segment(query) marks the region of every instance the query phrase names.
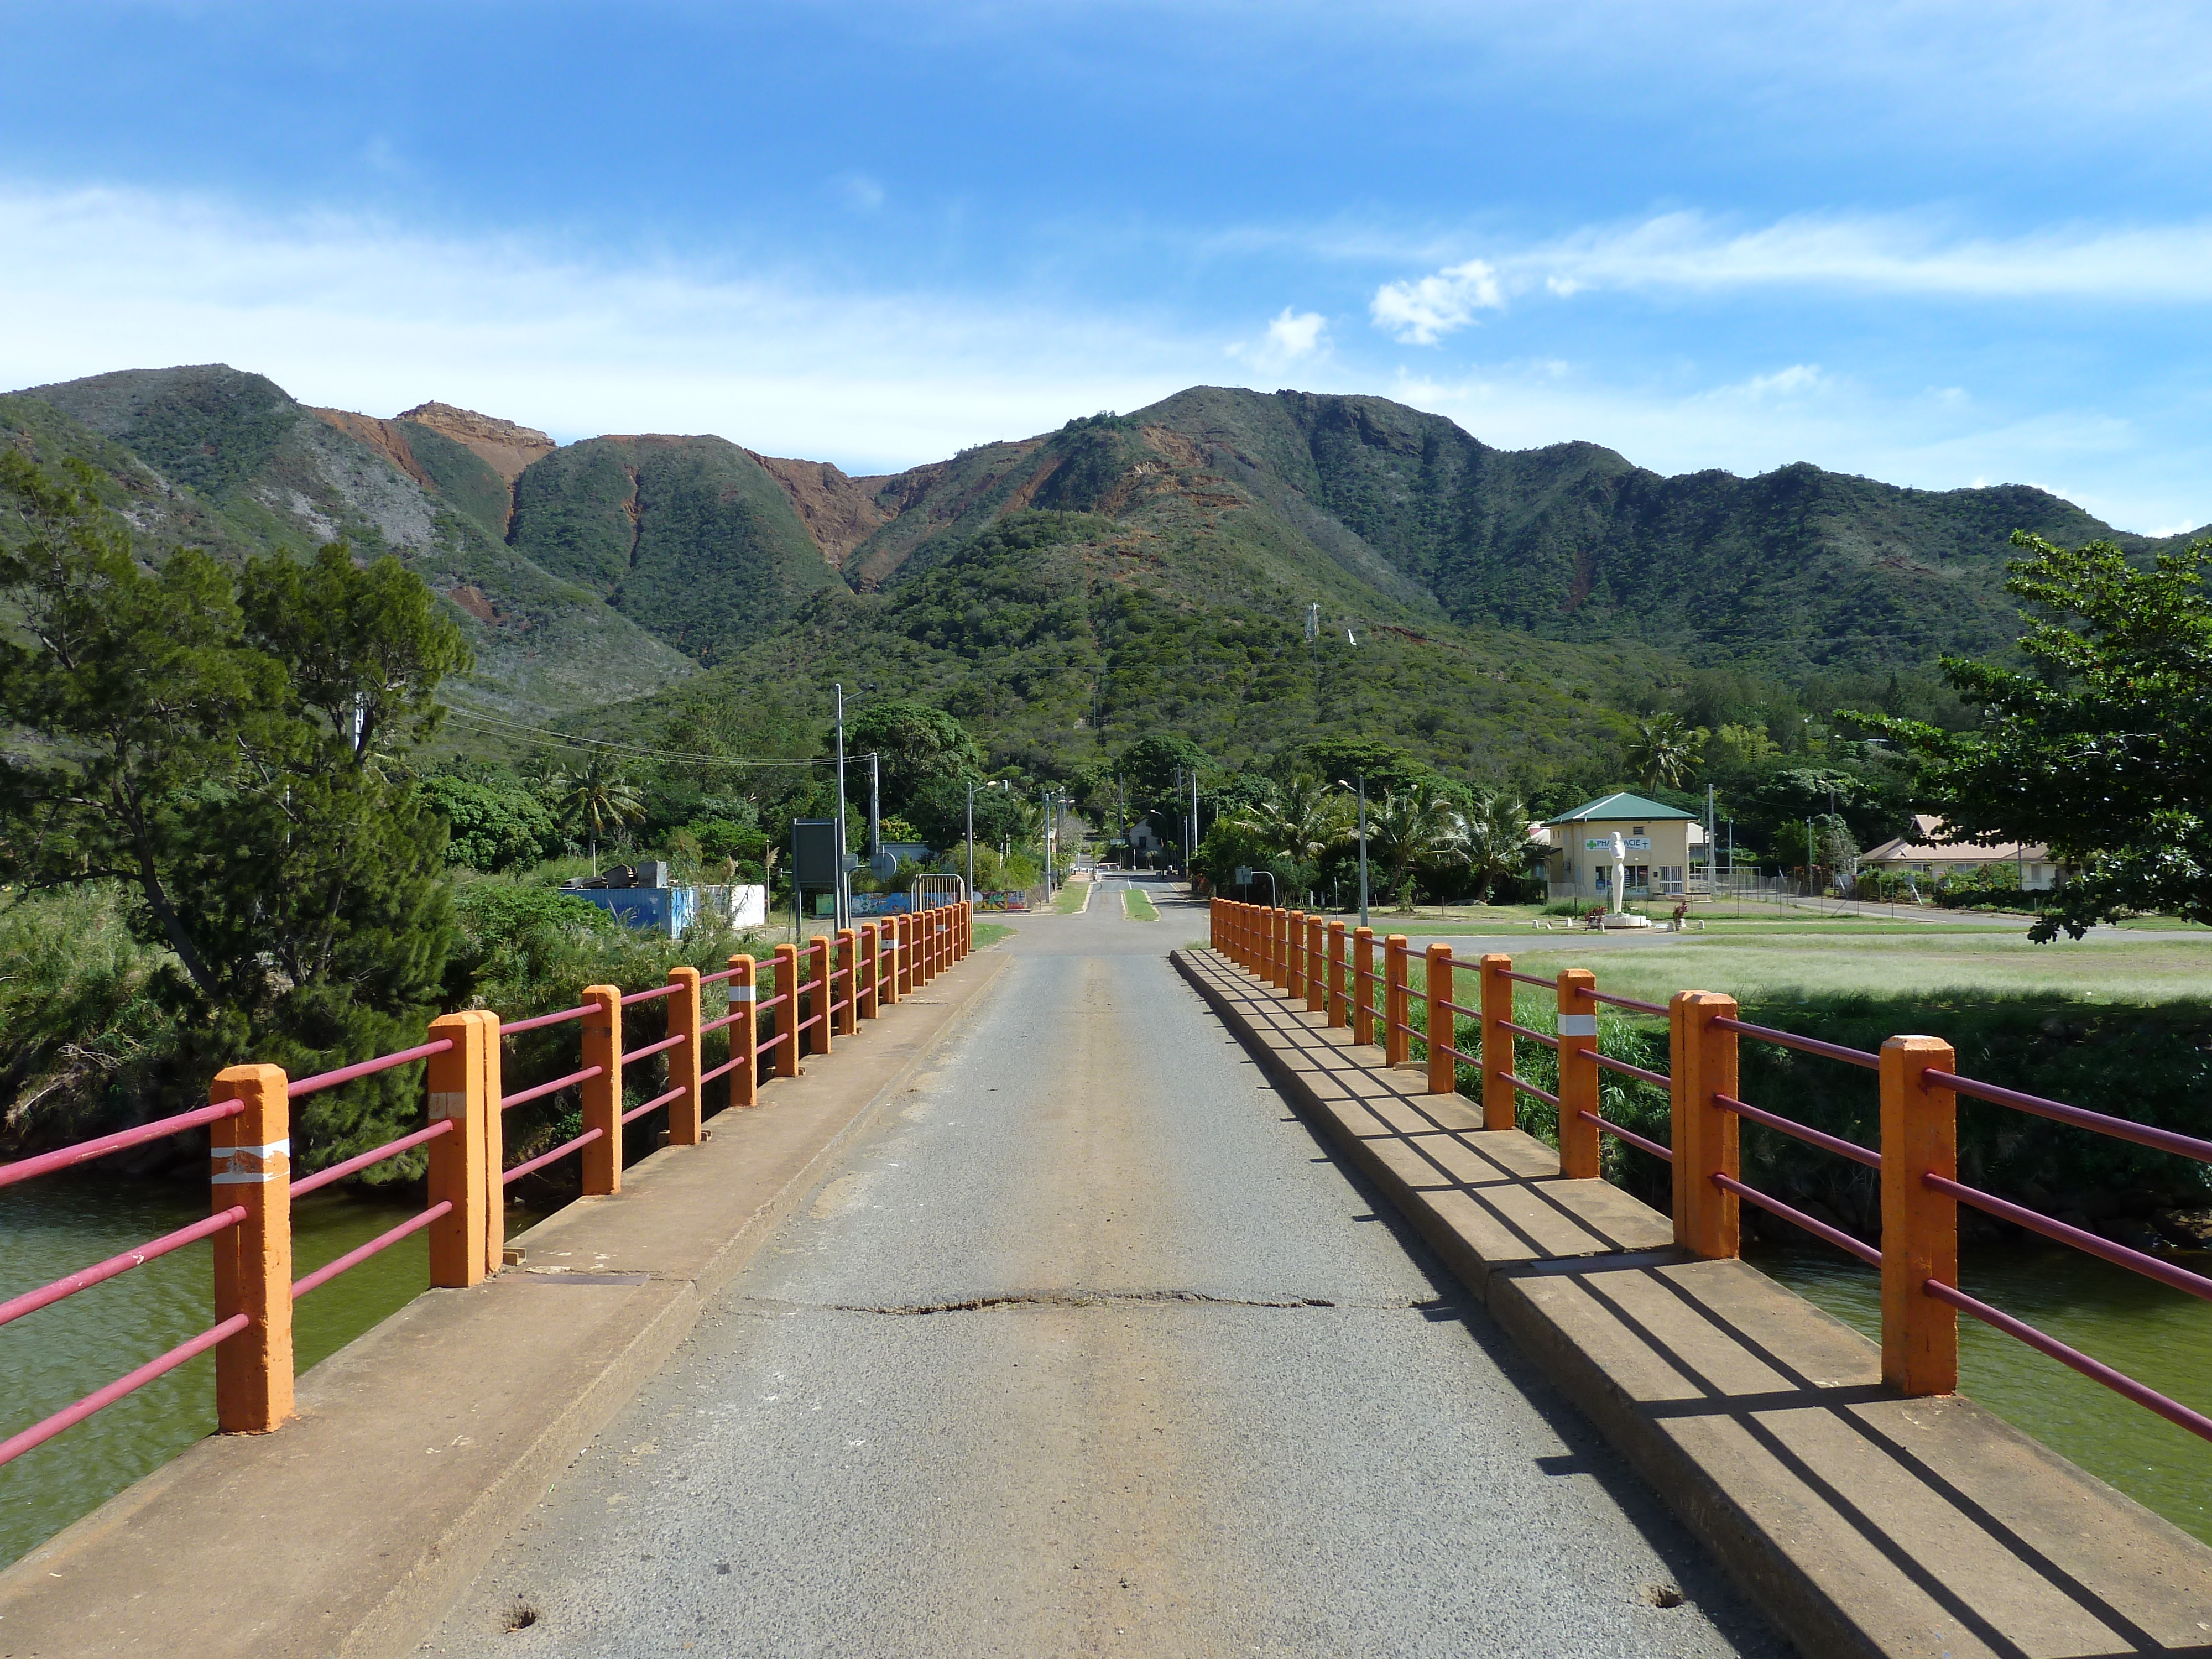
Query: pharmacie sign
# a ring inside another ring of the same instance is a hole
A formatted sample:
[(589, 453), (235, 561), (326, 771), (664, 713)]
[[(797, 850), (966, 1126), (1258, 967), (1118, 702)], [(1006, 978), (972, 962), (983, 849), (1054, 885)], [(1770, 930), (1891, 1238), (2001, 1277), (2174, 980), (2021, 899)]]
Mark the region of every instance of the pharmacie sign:
[[(1652, 844), (1650, 836), (1626, 836), (1621, 839), (1624, 848), (1629, 851), (1649, 851)], [(1585, 851), (1611, 851), (1613, 838), (1607, 837), (1588, 837), (1585, 841)]]

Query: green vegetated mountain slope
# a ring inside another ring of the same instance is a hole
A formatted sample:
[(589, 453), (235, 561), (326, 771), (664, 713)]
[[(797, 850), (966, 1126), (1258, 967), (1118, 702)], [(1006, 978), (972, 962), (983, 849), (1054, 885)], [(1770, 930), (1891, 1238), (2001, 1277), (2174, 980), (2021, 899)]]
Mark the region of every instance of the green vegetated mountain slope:
[(803, 526), (782, 487), (751, 454), (720, 437), (603, 436), (561, 448), (532, 463), (515, 481), (510, 538), (514, 548), (540, 568), (588, 588), (659, 639), (701, 660), (714, 661), (781, 626), (806, 594), (843, 584)]
[(0, 435), (46, 464), (81, 457), (101, 472), (109, 501), (126, 516), (143, 552), (156, 561), (177, 546), (198, 545), (229, 560), (283, 548), (300, 553), (341, 536), (365, 554), (390, 550), (455, 607), (477, 656), (477, 672), (457, 690), (462, 700), (526, 714), (641, 695), (689, 675), (693, 662), (582, 586), (538, 567), (502, 538), (507, 483), (467, 447), (419, 422), (382, 422), (302, 406), (265, 377), (213, 365), (102, 374), (0, 398)]
[[(1458, 769), (1527, 779), (1579, 766), (1620, 729), (1620, 711), (1696, 665), (1749, 666), (1778, 677), (1926, 667), (1940, 652), (2001, 650), (2021, 625), (2002, 582), (2015, 527), (2075, 542), (2112, 532), (2073, 505), (2031, 488), (1917, 492), (1797, 465), (1749, 480), (1715, 472), (1664, 479), (1592, 444), (1514, 453), (1491, 449), (1446, 420), (1376, 398), (1195, 387), (1128, 416), (1089, 417), (1033, 440), (977, 447), (950, 460), (882, 479), (789, 479), (803, 462), (771, 464), (808, 524), (836, 507), (842, 540), (816, 539), (859, 592), (830, 590), (700, 680), (612, 718), (609, 726), (676, 715), (670, 730), (728, 728), (741, 685), (774, 686), (778, 709), (826, 701), (831, 680), (929, 697), (969, 719), (1005, 757), (1064, 763), (1155, 728), (1186, 731), (1224, 757), (1262, 752), (1317, 735), (1385, 738)], [(1318, 605), (1318, 638), (1305, 636), (1308, 606)]]
[[(881, 585), (1012, 507), (1101, 505), (1115, 513), (1169, 489), (1262, 514), (1358, 584), (1466, 623), (1493, 624), (1562, 641), (1638, 641), (1704, 664), (1755, 666), (1780, 674), (1925, 665), (1942, 652), (1998, 650), (2018, 634), (2018, 617), (2001, 586), (2015, 528), (2073, 543), (2116, 532), (2069, 502), (2025, 485), (1937, 492), (1902, 489), (1802, 464), (1747, 479), (1717, 471), (1663, 478), (1597, 445), (1574, 443), (1514, 453), (1486, 446), (1448, 420), (1376, 398), (1194, 387), (1113, 422), (1089, 422), (1048, 438), (970, 451), (953, 462), (880, 481), (877, 500), (897, 514), (848, 555), (844, 567), (861, 586)], [(2158, 544), (2121, 534), (2121, 544), (2139, 551)]]
[[(582, 714), (578, 728), (609, 734), (655, 732), (684, 750), (761, 754), (794, 738), (809, 746), (836, 681), (854, 694), (918, 697), (951, 710), (985, 741), (994, 763), (1048, 776), (1152, 732), (1181, 731), (1224, 760), (1251, 761), (1321, 736), (1391, 742), (1456, 774), (1501, 780), (1571, 774), (1613, 744), (1612, 708), (1678, 665), (1643, 646), (1616, 647), (1542, 641), (1496, 629), (1464, 629), (1412, 604), (1376, 598), (1263, 514), (1244, 507), (1200, 508), (1165, 494), (1122, 514), (1018, 507), (969, 537), (932, 547), (879, 592), (824, 591), (785, 627), (710, 672), (642, 702)], [(1315, 592), (1334, 595), (1322, 635), (1306, 639), (1304, 609)], [(1349, 632), (1339, 619), (1349, 603), (1359, 612)]]

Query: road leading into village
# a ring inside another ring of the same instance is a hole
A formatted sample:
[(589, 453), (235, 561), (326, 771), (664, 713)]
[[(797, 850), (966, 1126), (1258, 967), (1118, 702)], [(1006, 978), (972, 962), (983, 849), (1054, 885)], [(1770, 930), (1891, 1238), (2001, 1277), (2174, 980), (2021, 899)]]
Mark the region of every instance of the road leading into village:
[(1009, 969), (900, 1102), (883, 1114), (697, 1325), (690, 1340), (502, 1547), (427, 1647), (454, 1655), (1536, 1655), (1767, 1654), (1784, 1651), (1655, 1501), (1301, 1125), (1164, 959), (1203, 920), (1157, 886), (1160, 921), (1127, 921), (1112, 878), (1084, 915), (1021, 917)]

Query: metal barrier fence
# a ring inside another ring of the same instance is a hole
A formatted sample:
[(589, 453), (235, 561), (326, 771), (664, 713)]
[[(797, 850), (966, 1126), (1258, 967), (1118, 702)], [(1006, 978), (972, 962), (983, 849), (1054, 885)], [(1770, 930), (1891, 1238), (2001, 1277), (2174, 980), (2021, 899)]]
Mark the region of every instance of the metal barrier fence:
[[(1517, 972), (1504, 953), (1460, 963), (1446, 944), (1431, 944), (1421, 958), (1423, 1022), (1413, 1023), (1413, 957), (1405, 934), (1383, 938), (1378, 973), (1373, 931), (1309, 914), (1215, 899), (1210, 941), (1217, 951), (1364, 1044), (1380, 1041), (1387, 1065), (1407, 1065), (1420, 1043), (1431, 1093), (1455, 1092), (1458, 1065), (1476, 1070), (1485, 1129), (1515, 1128), (1516, 1095), (1537, 1097), (1557, 1109), (1562, 1176), (1599, 1178), (1605, 1134), (1671, 1165), (1674, 1240), (1685, 1251), (1710, 1259), (1739, 1255), (1741, 1204), (1749, 1203), (1843, 1249), (1881, 1272), (1882, 1377), (1907, 1396), (1952, 1394), (1958, 1387), (1958, 1313), (1980, 1320), (2199, 1437), (2212, 1441), (2212, 1419), (1962, 1291), (1959, 1286), (1958, 1206), (1962, 1204), (2209, 1301), (2212, 1279), (1959, 1182), (1956, 1097), (1970, 1097), (2211, 1164), (2212, 1142), (1960, 1076), (1954, 1048), (1936, 1036), (1893, 1036), (1876, 1054), (1741, 1021), (1734, 997), (1697, 990), (1678, 991), (1665, 1006), (1599, 993), (1590, 970), (1570, 968), (1549, 979)], [(1741, 1179), (1739, 1124), (1747, 1120), (1880, 1172), (1881, 1245), (1875, 1247), (1752, 1188)], [(1739, 1041), (1748, 1038), (1877, 1073), (1881, 1146), (1870, 1149), (1739, 1098)], [(1665, 1075), (1601, 1053), (1597, 1015), (1601, 1004), (1668, 1020), (1669, 1061)], [(1662, 1146), (1604, 1118), (1599, 1111), (1601, 1070), (1668, 1092), (1671, 1145)], [(1516, 1045), (1527, 1041), (1557, 1051), (1558, 1093), (1551, 1093), (1516, 1074)], [(1516, 984), (1557, 994), (1556, 1036), (1515, 1022)], [(1477, 1006), (1454, 1000), (1457, 970), (1478, 975)], [(1459, 1018), (1475, 1022), (1477, 1053), (1460, 1050)]]
[[(665, 1106), (670, 1146), (701, 1144), (706, 1085), (728, 1078), (727, 1109), (756, 1106), (763, 1063), (779, 1078), (799, 1075), (800, 1051), (827, 1056), (836, 1040), (943, 973), (973, 950), (972, 908), (962, 902), (882, 919), (809, 944), (777, 945), (765, 1000), (755, 958), (739, 954), (714, 975), (678, 966), (665, 985), (626, 994), (611, 984), (585, 987), (578, 1006), (504, 1024), (489, 1009), (439, 1016), (422, 1045), (293, 1081), (278, 1066), (248, 1063), (217, 1073), (210, 1105), (0, 1167), (0, 1188), (205, 1126), (210, 1133), (211, 1216), (0, 1304), (2, 1326), (204, 1238), (214, 1241), (215, 1325), (0, 1443), (2, 1466), (210, 1348), (216, 1352), (217, 1425), (226, 1433), (274, 1431), (293, 1413), (292, 1303), (405, 1237), (427, 1230), (432, 1285), (466, 1287), (500, 1270), (506, 1251), (504, 1189), (530, 1173), (579, 1153), (584, 1195), (617, 1195), (622, 1186), (624, 1127)], [(426, 1066), (426, 1127), (294, 1182), (290, 1171), (289, 1103), (329, 1088), (418, 1062)], [(428, 1206), (404, 1223), (295, 1281), (292, 1276), (291, 1201), (416, 1147), (427, 1148)], [(536, 1158), (505, 1166), (503, 1113), (573, 1086), (580, 1094), (582, 1133)], [(579, 1068), (512, 1095), (501, 1092), (503, 1038), (574, 1023), (580, 1025)], [(623, 1067), (665, 1055), (667, 1088), (636, 1106), (623, 1108)], [(665, 1001), (665, 1036), (625, 1050), (623, 1011)], [(731, 1058), (702, 1073), (702, 1039), (726, 1029)], [(723, 986), (729, 1012), (702, 1022), (702, 990)]]

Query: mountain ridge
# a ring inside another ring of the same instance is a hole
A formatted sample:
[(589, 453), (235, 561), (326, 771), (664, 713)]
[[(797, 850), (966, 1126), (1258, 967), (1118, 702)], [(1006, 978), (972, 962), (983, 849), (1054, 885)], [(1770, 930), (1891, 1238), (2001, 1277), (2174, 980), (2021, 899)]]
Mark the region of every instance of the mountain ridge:
[[(533, 716), (648, 700), (716, 665), (799, 661), (824, 617), (897, 613), (924, 589), (941, 608), (955, 597), (933, 573), (966, 556), (994, 527), (1038, 513), (1109, 523), (1073, 553), (1030, 535), (990, 555), (991, 581), (1020, 586), (1011, 566), (1038, 557), (1064, 573), (1042, 608), (1078, 605), (1065, 573), (1079, 566), (1094, 636), (1148, 583), (1188, 614), (1216, 614), (1224, 637), (1302, 628), (1312, 605), (1326, 639), (1415, 641), (1473, 653), (1492, 674), (1501, 653), (1558, 663), (1557, 684), (1605, 683), (1616, 700), (1638, 695), (1616, 676), (1632, 659), (1654, 684), (1706, 666), (1781, 677), (1923, 669), (1939, 653), (2002, 651), (2021, 625), (2001, 583), (2016, 527), (2074, 542), (2109, 536), (2137, 554), (2182, 540), (2123, 535), (2062, 498), (2025, 486), (1925, 492), (1797, 464), (1746, 478), (1716, 469), (1665, 477), (1589, 441), (1502, 451), (1440, 417), (1375, 396), (1193, 386), (1132, 414), (1079, 416), (1051, 433), (981, 445), (898, 473), (852, 477), (830, 463), (769, 456), (714, 434), (605, 434), (562, 446), (536, 428), (432, 399), (389, 418), (301, 405), (265, 377), (205, 364), (106, 374), (0, 396), (0, 435), (52, 461), (74, 453), (93, 463), (155, 558), (173, 545), (203, 544), (228, 559), (339, 537), (399, 554), (465, 619), (482, 665), (456, 696)], [(997, 674), (988, 655), (957, 671), (940, 660), (926, 678), (945, 696), (959, 673)], [(1098, 671), (1127, 678), (1129, 665), (1101, 647)], [(984, 701), (1020, 696), (1015, 674)]]

